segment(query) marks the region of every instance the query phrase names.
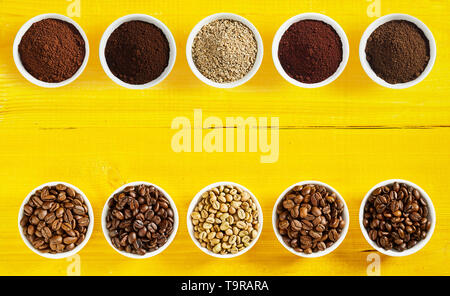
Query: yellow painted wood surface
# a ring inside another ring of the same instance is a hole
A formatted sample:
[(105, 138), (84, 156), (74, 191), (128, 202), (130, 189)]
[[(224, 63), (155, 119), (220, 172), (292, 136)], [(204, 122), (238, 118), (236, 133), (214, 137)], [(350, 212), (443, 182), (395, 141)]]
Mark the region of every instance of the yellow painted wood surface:
[[(28, 83), (17, 70), (12, 59), (12, 46), (15, 35), (22, 24), (35, 15), (51, 12), (67, 14), (68, 0), (0, 1), (0, 275), (64, 275), (69, 274), (94, 275), (366, 275), (369, 255), (374, 253), (360, 232), (358, 218), (360, 203), (366, 192), (378, 182), (392, 178), (403, 178), (419, 184), (431, 197), (437, 212), (437, 226), (431, 241), (419, 253), (403, 258), (391, 258), (381, 255), (381, 275), (449, 275), (450, 207), (450, 160), (449, 156), (450, 138), (450, 41), (448, 33), (450, 2), (445, 0), (426, 1), (420, 0), (381, 1), (381, 14), (404, 13), (416, 16), (428, 25), (436, 39), (438, 56), (432, 72), (422, 83), (409, 89), (399, 91), (382, 88), (371, 81), (361, 68), (358, 55), (359, 40), (364, 30), (376, 18), (367, 16), (367, 8), (373, 2), (364, 0), (342, 1), (199, 1), (125, 1), (81, 0), (81, 16), (72, 18), (82, 26), (88, 36), (91, 52), (86, 70), (74, 83), (59, 89), (43, 89)], [(282, 247), (274, 235), (271, 223), (271, 211), (276, 198), (289, 184), (308, 179), (320, 180), (334, 186), (345, 198), (350, 210), (350, 230), (342, 245), (330, 255), (316, 259), (297, 258)], [(117, 254), (104, 240), (100, 222), (101, 210), (108, 196), (123, 183), (144, 180), (160, 185), (175, 199), (180, 215), (180, 226), (174, 242), (161, 254), (146, 260), (133, 260)], [(57, 260), (45, 259), (31, 252), (21, 240), (17, 225), (18, 208), (28, 192), (42, 183), (57, 180), (72, 183), (84, 191), (94, 208), (95, 220), (94, 234), (77, 258)], [(215, 89), (202, 84), (190, 71), (185, 56), (185, 45), (189, 32), (198, 21), (210, 14), (224, 11), (233, 12), (248, 18), (261, 32), (265, 49), (263, 63), (255, 77), (243, 86), (230, 90)], [(350, 60), (344, 72), (332, 85), (312, 90), (297, 88), (284, 81), (273, 66), (271, 52), (272, 39), (279, 26), (292, 15), (309, 11), (324, 13), (338, 21), (346, 32), (350, 43)], [(186, 210), (193, 196), (206, 185), (220, 180), (230, 180), (246, 186), (257, 196), (263, 208), (264, 218), (263, 232), (255, 247), (242, 256), (228, 260), (212, 258), (199, 250), (190, 239), (186, 227)], [(144, 13), (157, 17), (170, 28), (176, 40), (178, 53), (174, 69), (165, 81), (152, 89), (138, 91), (121, 88), (112, 82), (102, 70), (98, 57), (98, 46), (102, 33), (113, 20), (130, 13)], [(170, 128), (172, 120), (179, 115), (193, 118), (193, 109), (201, 109), (204, 116), (217, 116), (223, 120), (228, 116), (280, 117), (280, 154), (278, 162), (266, 164), (260, 162), (261, 153), (174, 153), (171, 147), (171, 139), (175, 131)]]

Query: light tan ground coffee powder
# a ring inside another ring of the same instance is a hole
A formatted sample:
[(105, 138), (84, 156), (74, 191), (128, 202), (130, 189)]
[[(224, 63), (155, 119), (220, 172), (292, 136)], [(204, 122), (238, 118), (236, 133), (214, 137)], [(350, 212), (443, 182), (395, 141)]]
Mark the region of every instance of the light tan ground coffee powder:
[(210, 80), (220, 83), (226, 83), (236, 81), (244, 77), (252, 68), (255, 62), (258, 50), (256, 40), (252, 31), (242, 23), (238, 21), (226, 19), (218, 19), (202, 27), (196, 36), (193, 42), (192, 53), (192, 57), (195, 64), (200, 73)]

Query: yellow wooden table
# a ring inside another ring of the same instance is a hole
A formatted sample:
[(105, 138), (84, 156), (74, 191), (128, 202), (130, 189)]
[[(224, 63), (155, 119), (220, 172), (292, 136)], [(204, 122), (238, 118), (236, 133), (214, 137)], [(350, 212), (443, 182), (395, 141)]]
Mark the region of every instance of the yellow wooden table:
[[(425, 1), (421, 0), (285, 1), (178, 1), (28, 0), (24, 1), (0, 0), (0, 275), (7, 275), (354, 275), (449, 275), (450, 253), (450, 156), (450, 73), (449, 34), (450, 2), (445, 0)], [(416, 254), (401, 258), (390, 258), (375, 252), (364, 239), (359, 228), (358, 213), (361, 200), (373, 185), (389, 178), (403, 178), (416, 183), (426, 190), (433, 200), (437, 213), (437, 227), (429, 244)], [(117, 188), (128, 181), (150, 181), (164, 188), (175, 199), (180, 215), (180, 226), (174, 242), (161, 254), (149, 259), (135, 260), (121, 256), (110, 247), (103, 236), (100, 222), (101, 210), (108, 196)], [(351, 220), (348, 235), (339, 248), (329, 255), (316, 259), (301, 259), (286, 251), (275, 237), (271, 223), (271, 214), (275, 200), (285, 188), (294, 183), (313, 179), (328, 183), (340, 192), (349, 206)], [(223, 11), (237, 13), (249, 19), (261, 33), (265, 48), (263, 63), (256, 76), (243, 86), (229, 90), (214, 89), (200, 82), (191, 72), (185, 59), (185, 45), (189, 32), (197, 22), (208, 15)], [(72, 183), (84, 191), (94, 208), (95, 222), (93, 235), (82, 251), (72, 258), (59, 260), (45, 259), (31, 252), (21, 240), (17, 225), (18, 208), (30, 190), (43, 183), (57, 180)], [(234, 181), (247, 187), (257, 196), (262, 206), (265, 220), (262, 234), (255, 247), (242, 256), (229, 260), (212, 258), (199, 250), (190, 239), (186, 227), (186, 210), (193, 196), (206, 185), (221, 180)], [(312, 11), (326, 14), (339, 22), (346, 32), (350, 43), (350, 58), (344, 73), (333, 83), (323, 88), (310, 90), (293, 87), (279, 75), (273, 65), (271, 53), (272, 38), (281, 24), (295, 14)], [(430, 28), (436, 39), (438, 56), (432, 72), (422, 83), (409, 89), (396, 91), (380, 87), (368, 78), (359, 63), (358, 46), (363, 31), (377, 16), (389, 13), (406, 13), (418, 17)], [(102, 70), (98, 56), (99, 41), (105, 28), (117, 18), (130, 13), (145, 13), (160, 19), (170, 28), (176, 40), (178, 52), (175, 67), (167, 79), (154, 88), (140, 91), (125, 89), (113, 83)], [(55, 12), (70, 16), (82, 26), (88, 36), (91, 52), (86, 70), (75, 82), (59, 89), (45, 89), (32, 85), (19, 74), (12, 59), (12, 44), (19, 27), (34, 15)], [(215, 116), (225, 122), (226, 117), (279, 118), (279, 158), (270, 164), (261, 162), (262, 152), (175, 152), (170, 142), (177, 131), (171, 128), (174, 119), (183, 115), (193, 121), (195, 108), (201, 110), (203, 118)]]

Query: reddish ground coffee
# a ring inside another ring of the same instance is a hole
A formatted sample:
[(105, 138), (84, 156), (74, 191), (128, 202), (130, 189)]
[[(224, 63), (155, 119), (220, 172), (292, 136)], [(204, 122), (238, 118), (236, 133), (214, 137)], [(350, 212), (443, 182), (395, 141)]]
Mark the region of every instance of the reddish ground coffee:
[(302, 20), (290, 26), (287, 31), (283, 34), (279, 44), (278, 55), (280, 63), (287, 74), (294, 79), (303, 83), (317, 83), (326, 79), (335, 73), (341, 63), (343, 55), (342, 44), (340, 37), (331, 26), (321, 21), (311, 20)]
[(73, 76), (81, 66), (85, 57), (85, 43), (79, 31), (70, 23), (56, 19), (44, 19), (32, 25), (23, 36), (19, 45), (18, 49), (21, 61), (25, 69), (34, 77), (39, 80), (46, 82), (55, 83), (63, 81)]
[(121, 25), (112, 33), (107, 42), (105, 49), (105, 55), (108, 66), (113, 74), (124, 82), (131, 84), (145, 84), (159, 77), (168, 65), (170, 49), (168, 41), (164, 34), (159, 28), (152, 24), (141, 21), (130, 21)]
[(365, 51), (367, 60), (374, 72), (381, 78), (387, 82), (392, 84), (409, 82), (415, 79), (425, 70), (430, 58), (430, 52), (429, 41), (421, 30), (414, 24), (408, 21), (401, 20), (388, 22), (380, 26), (372, 33), (368, 39)]

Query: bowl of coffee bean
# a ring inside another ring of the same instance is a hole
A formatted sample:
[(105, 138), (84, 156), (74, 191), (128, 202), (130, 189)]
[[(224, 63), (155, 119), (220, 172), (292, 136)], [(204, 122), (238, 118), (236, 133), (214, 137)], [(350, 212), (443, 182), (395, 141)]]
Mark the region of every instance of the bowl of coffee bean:
[(62, 182), (49, 182), (38, 187), (31, 191), (27, 196), (20, 207), (18, 220), (19, 224), (19, 231), (24, 242), (32, 251), (41, 256), (48, 258), (56, 259), (65, 258), (73, 255), (80, 251), (87, 243), (92, 233), (94, 224), (94, 214), (90, 203), (85, 194), (78, 188), (68, 183)]
[(232, 258), (243, 254), (252, 248), (256, 243), (261, 233), (263, 222), (263, 217), (261, 207), (255, 196), (247, 189), (241, 185), (231, 182), (218, 182), (207, 186), (197, 193), (189, 207), (187, 217), (187, 224), (189, 233), (196, 246), (205, 253), (214, 257), (221, 258)]
[(343, 241), (347, 233), (349, 226), (349, 214), (347, 206), (343, 198), (337, 191), (327, 184), (317, 181), (304, 181), (295, 184), (287, 188), (279, 197), (274, 205), (272, 222), (275, 233), (281, 244), (289, 251), (297, 256), (306, 257), (319, 257), (330, 253), (336, 249)]
[(102, 215), (102, 227), (105, 238), (114, 250), (127, 257), (140, 259), (152, 257), (164, 251), (172, 242), (177, 232), (179, 221), (177, 209), (174, 202), (167, 192), (160, 187), (151, 183), (145, 182), (131, 182), (120, 187), (109, 197), (104, 207)]
[(436, 217), (434, 206), (429, 196), (422, 188), (411, 182), (399, 179), (392, 179), (380, 183), (374, 186), (366, 195), (362, 201), (359, 214), (360, 226), (362, 233), (369, 244), (379, 252), (391, 256), (404, 256), (412, 254), (420, 250), (428, 243), (435, 229)]
[(379, 18), (369, 25), (361, 38), (359, 49), (360, 62), (367, 75), (375, 82), (382, 86), (393, 89), (404, 89), (415, 85), (422, 81), (431, 71), (434, 65), (436, 57), (436, 43), (432, 33), (426, 25), (418, 19), (412, 16), (405, 14), (390, 14)]

